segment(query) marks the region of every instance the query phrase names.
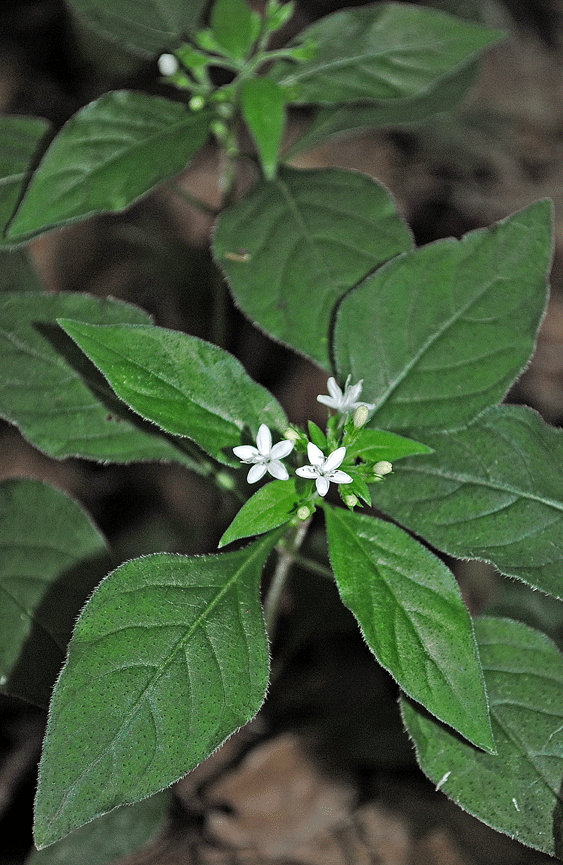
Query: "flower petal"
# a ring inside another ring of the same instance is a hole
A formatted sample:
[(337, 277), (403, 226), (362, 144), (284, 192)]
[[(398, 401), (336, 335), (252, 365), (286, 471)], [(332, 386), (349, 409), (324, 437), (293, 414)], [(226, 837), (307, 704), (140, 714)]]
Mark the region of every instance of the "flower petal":
[(247, 445), (233, 447), (233, 451), (237, 457), (244, 461), (251, 460), (260, 456), (259, 452), (255, 447)]
[(327, 388), (331, 397), (335, 400), (340, 401), (343, 395), (341, 390), (334, 377), (330, 377), (327, 382)]
[(287, 457), (292, 450), (294, 446), (294, 442), (283, 440), (274, 445), (270, 452), (270, 459), (274, 460), (278, 460)]
[(319, 495), (324, 497), (327, 493), (329, 489), (330, 484), (328, 479), (323, 476), (319, 476), (316, 480), (316, 488)]
[(336, 470), (327, 475), (328, 479), (335, 483), (344, 483), (344, 484), (353, 482), (353, 478), (345, 472), (341, 470)]
[(272, 437), (269, 428), (264, 424), (260, 424), (256, 438), (256, 442), (258, 450), (263, 456), (269, 455), (272, 445)]
[(340, 466), (346, 454), (346, 447), (342, 447), (338, 448), (330, 454), (324, 462), (323, 469), (323, 473), (327, 474)]
[(319, 477), (317, 469), (311, 465), (307, 465), (296, 469), (296, 474), (301, 477), (311, 479)]
[(308, 442), (307, 448), (307, 452), (310, 463), (314, 466), (320, 467), (325, 461), (325, 457), (322, 451), (312, 442)]
[(254, 483), (258, 481), (265, 475), (267, 468), (266, 464), (262, 462), (253, 465), (250, 469), (247, 478), (247, 483)]
[(317, 401), (322, 404), (330, 408), (337, 409), (340, 401), (331, 397), (324, 395), (317, 395)]
[(271, 460), (266, 467), (268, 472), (275, 478), (281, 480), (286, 480), (290, 477), (287, 468), (278, 460)]

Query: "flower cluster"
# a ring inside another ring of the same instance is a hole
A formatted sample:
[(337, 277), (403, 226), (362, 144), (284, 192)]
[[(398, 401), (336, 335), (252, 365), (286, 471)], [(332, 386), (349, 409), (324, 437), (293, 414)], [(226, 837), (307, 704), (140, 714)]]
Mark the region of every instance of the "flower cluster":
[[(278, 480), (287, 480), (289, 476), (288, 470), (281, 461), (291, 453), (300, 434), (292, 430), (293, 435), (273, 445), (270, 430), (265, 424), (260, 424), (256, 439), (256, 447), (249, 445), (241, 445), (232, 449), (242, 463), (251, 465), (247, 478), (248, 483), (258, 482), (267, 472)], [(314, 480), (318, 494), (323, 497), (327, 494), (331, 483), (340, 484), (350, 484), (355, 479), (339, 468), (346, 457), (347, 446), (338, 446), (327, 455), (313, 442), (308, 441), (306, 447), (309, 464), (296, 468), (296, 474), (300, 477)], [(343, 393), (333, 377), (328, 379), (327, 387), (330, 395), (318, 395), (318, 401), (345, 416), (354, 413), (354, 427), (359, 428), (367, 421), (368, 413), (375, 406), (358, 400), (362, 389), (363, 380), (352, 386), (348, 375)], [(301, 446), (304, 450), (304, 440)]]

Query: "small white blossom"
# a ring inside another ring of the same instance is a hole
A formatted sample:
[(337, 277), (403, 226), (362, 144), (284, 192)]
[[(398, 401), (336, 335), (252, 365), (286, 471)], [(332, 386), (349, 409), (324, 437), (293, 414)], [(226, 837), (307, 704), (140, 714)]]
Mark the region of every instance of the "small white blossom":
[(330, 482), (337, 483), (350, 483), (354, 480), (345, 472), (338, 469), (346, 455), (346, 447), (339, 447), (326, 458), (321, 450), (314, 444), (309, 442), (307, 446), (307, 453), (311, 464), (296, 469), (296, 473), (301, 477), (315, 479), (318, 495), (325, 496), (329, 489)]
[(373, 409), (376, 405), (358, 401), (362, 389), (363, 379), (354, 385), (350, 385), (351, 375), (349, 375), (346, 380), (344, 394), (333, 376), (328, 379), (327, 386), (330, 396), (326, 395), (321, 395), (317, 396), (317, 401), (343, 414), (348, 414), (363, 406), (369, 410)]
[(287, 469), (282, 463), (281, 459), (287, 457), (294, 447), (294, 443), (286, 440), (279, 442), (272, 447), (272, 437), (269, 429), (265, 424), (261, 424), (258, 430), (256, 441), (257, 447), (243, 445), (232, 448), (235, 454), (243, 464), (251, 464), (247, 479), (248, 483), (258, 482), (268, 471), (275, 478), (281, 480), (287, 480), (289, 476)]

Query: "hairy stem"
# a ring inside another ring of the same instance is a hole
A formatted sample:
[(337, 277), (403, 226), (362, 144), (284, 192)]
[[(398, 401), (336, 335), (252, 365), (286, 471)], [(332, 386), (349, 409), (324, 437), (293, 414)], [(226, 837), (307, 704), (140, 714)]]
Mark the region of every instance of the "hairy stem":
[(278, 560), (264, 603), (264, 614), (266, 627), (270, 640), (273, 640), (278, 613), (279, 604), (288, 575), (293, 564), (296, 560), (296, 555), (306, 536), (310, 523), (310, 518), (293, 529), (286, 536), (283, 544), (277, 547)]

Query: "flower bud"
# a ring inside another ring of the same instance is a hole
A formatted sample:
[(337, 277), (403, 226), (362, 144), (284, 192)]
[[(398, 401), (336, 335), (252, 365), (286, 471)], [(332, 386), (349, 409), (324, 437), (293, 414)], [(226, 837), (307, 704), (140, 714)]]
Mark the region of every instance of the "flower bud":
[(233, 477), (229, 474), (220, 470), (216, 475), (216, 481), (219, 486), (226, 490), (233, 490), (235, 486), (235, 481)]
[(358, 505), (358, 500), (357, 496), (352, 494), (348, 494), (343, 497), (344, 498), (344, 502), (349, 508), (353, 508)]
[(205, 105), (205, 99), (200, 95), (194, 95), (189, 101), (189, 108), (193, 111), (200, 111)]
[(297, 514), (299, 520), (304, 521), (308, 519), (311, 514), (310, 508), (306, 506), (302, 506), (298, 509)]
[(376, 463), (373, 468), (375, 474), (381, 476), (388, 474), (392, 471), (392, 465), (389, 461), (383, 460)]
[(368, 419), (369, 415), (369, 411), (367, 405), (361, 404), (355, 411), (353, 417), (353, 421), (355, 429), (359, 429), (365, 425)]
[(160, 56), (158, 60), (158, 68), (161, 75), (166, 76), (172, 75), (179, 70), (179, 63), (175, 56), (171, 54), (165, 53)]
[(300, 439), (300, 435), (297, 431), (290, 427), (284, 433), (284, 438), (290, 441), (296, 442)]

